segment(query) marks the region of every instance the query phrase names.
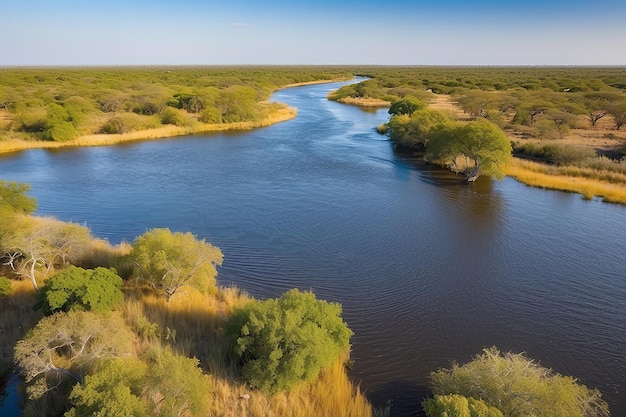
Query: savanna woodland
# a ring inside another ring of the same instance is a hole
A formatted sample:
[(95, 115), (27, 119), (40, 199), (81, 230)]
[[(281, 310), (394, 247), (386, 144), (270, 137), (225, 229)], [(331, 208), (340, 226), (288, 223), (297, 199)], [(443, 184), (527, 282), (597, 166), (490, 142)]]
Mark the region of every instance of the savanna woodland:
[[(35, 215), (37, 205), (28, 184), (0, 181), (0, 373), (17, 372), (22, 378), (23, 416), (388, 416), (389, 408), (375, 409), (348, 375), (351, 331), (341, 317), (341, 305), (317, 299), (313, 293), (294, 289), (275, 299), (256, 300), (234, 288), (220, 286), (218, 270), (224, 258), (220, 249), (188, 232), (155, 227), (129, 243), (113, 244), (93, 236), (87, 227)], [(460, 181), (474, 182), (482, 175), (495, 177), (512, 176), (529, 185), (566, 190), (616, 203), (626, 203), (626, 133), (626, 70), (618, 68), (254, 67), (158, 67), (148, 68), (0, 68), (0, 151), (9, 152), (38, 147), (91, 146), (217, 130), (255, 128), (295, 117), (296, 110), (267, 100), (273, 91), (294, 84), (368, 77), (331, 93), (329, 99), (361, 106), (389, 107), (390, 122), (376, 128), (399, 149), (458, 172)], [(504, 353), (490, 346), (468, 363), (432, 371), (432, 398), (425, 399), (418, 413), (434, 416), (609, 416), (608, 407), (597, 390), (585, 387), (571, 377), (559, 375), (520, 353)]]

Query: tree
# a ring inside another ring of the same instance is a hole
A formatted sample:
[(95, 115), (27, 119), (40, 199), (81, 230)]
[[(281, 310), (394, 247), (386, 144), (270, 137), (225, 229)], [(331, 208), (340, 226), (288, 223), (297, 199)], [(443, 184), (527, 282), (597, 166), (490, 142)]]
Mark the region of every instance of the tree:
[(130, 354), (132, 347), (132, 337), (120, 315), (116, 314), (105, 315), (88, 312), (72, 312), (68, 313), (58, 313), (42, 319), (15, 347), (14, 357), (20, 373), (25, 377), (29, 399), (40, 398), (49, 392), (60, 388), (68, 382), (72, 385), (76, 382), (82, 382), (84, 374), (89, 372), (99, 360)]
[(37, 202), (35, 198), (26, 196), (26, 194), (30, 189), (30, 185), (25, 183), (7, 182), (0, 180), (0, 212), (5, 211), (27, 214), (32, 213), (37, 207)]
[(12, 284), (10, 280), (4, 277), (0, 277), (0, 297), (10, 294), (12, 289)]
[(4, 253), (2, 257), (3, 264), (8, 266), (19, 276), (28, 278), (32, 283), (35, 289), (38, 290), (37, 276), (40, 272), (44, 278), (56, 267), (64, 266), (81, 258), (91, 239), (91, 235), (89, 229), (78, 224), (62, 222), (54, 219), (24, 216), (14, 216), (10, 230), (3, 230), (2, 242)]
[(216, 265), (221, 265), (223, 255), (219, 248), (215, 247), (203, 240), (199, 240), (191, 233), (172, 232), (168, 229), (153, 229), (138, 237), (134, 242), (130, 256), (136, 266), (135, 270), (136, 275), (144, 279), (164, 294), (167, 300), (183, 287), (188, 285), (193, 286), (204, 292), (215, 289), (217, 272)]
[(89, 417), (93, 416), (108, 417), (144, 417), (148, 415), (145, 401), (141, 398), (144, 387), (145, 378), (148, 372), (147, 366), (144, 362), (134, 359), (125, 359), (117, 358), (108, 361), (99, 368), (97, 372), (85, 378), (84, 384), (76, 384), (73, 389), (69, 398), (73, 407), (66, 413), (64, 417)]
[(467, 398), (461, 395), (454, 394), (448, 395), (435, 395), (434, 398), (428, 399), (422, 402), (422, 405), (427, 417), (503, 417), (502, 412), (496, 408), (488, 406), (481, 400), (477, 400), (473, 398)]
[(395, 146), (422, 151), (427, 147), (430, 133), (433, 127), (443, 123), (449, 122), (448, 117), (442, 112), (430, 109), (424, 109), (413, 112), (411, 116), (407, 115), (396, 115), (392, 116), (388, 124), (388, 130), (390, 139)]
[(610, 92), (594, 92), (592, 93), (585, 93), (584, 98), (586, 113), (592, 126), (595, 126), (598, 121), (610, 113), (610, 110), (613, 105), (619, 98), (619, 96)]
[(243, 363), (242, 375), (252, 387), (272, 393), (291, 389), (301, 381), (314, 379), (318, 376), (321, 369), (330, 365), (343, 353), (347, 350), (352, 332), (341, 318), (341, 305), (316, 299), (314, 294), (293, 289), (283, 294), (281, 298), (250, 302), (241, 309), (235, 311), (226, 325), (226, 332), (233, 340), (236, 346), (236, 353)]
[[(484, 174), (499, 178), (504, 176), (501, 165), (509, 161), (511, 157), (511, 145), (506, 136), (499, 127), (485, 120), (480, 120), (462, 124), (457, 123), (441, 124), (431, 132), (427, 150), (432, 159), (447, 162), (456, 170), (464, 170), (468, 182), (475, 181), (480, 175)], [(460, 167), (456, 161), (460, 156), (464, 161), (464, 166)]]
[(388, 112), (389, 114), (394, 115), (411, 115), (415, 111), (424, 109), (427, 107), (426, 104), (414, 96), (407, 96), (393, 103), (392, 103)]
[(527, 358), (523, 354), (501, 353), (495, 348), (485, 349), (470, 362), (461, 366), (454, 364), (451, 369), (443, 369), (431, 374), (434, 394), (439, 395), (458, 394), (465, 397), (479, 399), (489, 406), (498, 408), (505, 417), (540, 416), (563, 417), (609, 417), (608, 405), (602, 399), (599, 391), (590, 389), (578, 383), (574, 378), (559, 375)]
[(615, 124), (616, 130), (619, 130), (622, 126), (626, 124), (626, 99), (623, 99), (616, 103), (611, 106), (609, 112), (613, 116)]
[(49, 315), (59, 311), (108, 311), (123, 300), (123, 295), (121, 288), (123, 281), (113, 270), (101, 267), (87, 270), (72, 265), (70, 268), (47, 280), (39, 293), (39, 300), (35, 307), (43, 310), (44, 314)]

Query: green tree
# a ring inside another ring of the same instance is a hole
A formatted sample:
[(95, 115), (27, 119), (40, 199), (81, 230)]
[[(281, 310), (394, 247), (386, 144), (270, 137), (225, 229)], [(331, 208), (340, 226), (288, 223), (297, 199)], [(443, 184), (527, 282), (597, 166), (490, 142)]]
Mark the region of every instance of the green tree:
[(135, 239), (130, 256), (136, 266), (135, 272), (138, 277), (142, 278), (162, 292), (168, 300), (183, 287), (188, 285), (196, 288), (203, 292), (215, 290), (217, 273), (216, 265), (221, 265), (223, 255), (219, 248), (215, 247), (203, 240), (199, 240), (191, 233), (172, 232), (168, 229), (153, 229)]
[(503, 417), (502, 412), (496, 408), (486, 405), (483, 401), (472, 398), (467, 398), (461, 395), (454, 394), (448, 395), (435, 395), (434, 398), (428, 399), (422, 402), (422, 405), (427, 417)]
[(414, 149), (420, 151), (424, 151), (427, 146), (431, 131), (436, 126), (450, 121), (448, 117), (442, 112), (430, 109), (415, 110), (411, 115), (398, 115), (392, 116), (387, 126), (390, 140), (397, 146), (401, 148)]
[(134, 359), (123, 359), (117, 358), (108, 361), (100, 367), (97, 372), (92, 375), (86, 376), (83, 384), (76, 384), (73, 389), (69, 398), (73, 407), (66, 413), (64, 417), (90, 417), (94, 416), (105, 417), (143, 417), (148, 415), (145, 401), (141, 398), (144, 388), (144, 384), (148, 369), (144, 362)]
[(121, 288), (123, 281), (113, 270), (101, 267), (87, 270), (72, 266), (62, 272), (47, 280), (38, 295), (39, 299), (35, 307), (43, 310), (44, 314), (49, 315), (59, 311), (109, 311), (123, 300), (123, 295)]
[(554, 417), (609, 417), (608, 405), (601, 398), (600, 391), (590, 389), (580, 384), (573, 378), (557, 374), (520, 354), (507, 353), (502, 355), (496, 348), (484, 349), (482, 354), (475, 357), (473, 361), (461, 366), (454, 364), (451, 369), (443, 369), (431, 374), (434, 394), (439, 395), (457, 394), (482, 400), (488, 406), (498, 408), (505, 417), (547, 416)]
[(416, 97), (412, 96), (407, 96), (391, 104), (390, 108), (388, 113), (392, 115), (410, 115), (414, 112), (418, 110), (422, 110), (427, 107), (425, 103), (420, 100)]
[(321, 369), (330, 365), (343, 353), (347, 350), (352, 332), (341, 318), (341, 308), (340, 304), (317, 300), (314, 294), (293, 289), (283, 294), (281, 298), (262, 301), (254, 301), (233, 313), (226, 326), (226, 332), (235, 342), (237, 354), (243, 362), (242, 375), (252, 387), (272, 393), (291, 389), (303, 380), (311, 380), (317, 377)]
[(15, 212), (27, 214), (32, 213), (37, 207), (37, 202), (35, 198), (27, 196), (26, 193), (30, 191), (30, 185), (25, 183), (7, 182), (0, 180), (0, 213), (8, 211), (9, 212)]
[[(440, 125), (431, 132), (427, 150), (432, 159), (448, 163), (453, 169), (465, 172), (468, 182), (475, 181), (482, 173), (500, 179), (504, 176), (501, 166), (509, 161), (511, 157), (511, 144), (502, 130), (496, 125), (485, 120), (477, 120), (465, 124), (455, 123)], [(459, 158), (463, 161), (463, 166), (456, 162)]]
[(12, 289), (12, 284), (10, 280), (4, 277), (0, 277), (0, 297), (10, 294)]
[(619, 130), (622, 126), (626, 124), (626, 98), (623, 99), (613, 104), (610, 108), (609, 112), (613, 116), (616, 130)]

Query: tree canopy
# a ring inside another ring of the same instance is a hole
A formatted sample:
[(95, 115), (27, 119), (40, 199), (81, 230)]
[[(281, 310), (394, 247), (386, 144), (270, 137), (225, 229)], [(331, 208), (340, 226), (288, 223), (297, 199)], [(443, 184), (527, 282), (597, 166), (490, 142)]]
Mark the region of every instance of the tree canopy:
[(226, 332), (235, 342), (237, 354), (243, 363), (243, 376), (252, 387), (272, 393), (291, 389), (302, 381), (316, 378), (322, 368), (331, 365), (349, 346), (349, 339), (352, 333), (340, 316), (341, 305), (316, 299), (313, 293), (293, 289), (283, 294), (281, 298), (251, 302), (241, 309), (235, 311), (226, 326)]
[(203, 240), (199, 240), (191, 233), (172, 232), (168, 229), (153, 229), (138, 237), (134, 242), (130, 256), (136, 266), (135, 271), (136, 275), (152, 285), (164, 294), (168, 300), (184, 286), (190, 285), (204, 292), (216, 290), (217, 265), (222, 265), (223, 255), (219, 248), (215, 247)]
[[(501, 166), (510, 160), (512, 150), (510, 142), (500, 128), (486, 120), (478, 120), (463, 124), (455, 123), (438, 125), (431, 133), (427, 151), (433, 159), (448, 162), (451, 167), (456, 170), (462, 170), (466, 175), (469, 182), (476, 180), (482, 173), (500, 179), (504, 176)], [(461, 158), (462, 165), (457, 161)]]
[(8, 182), (0, 180), (0, 214), (4, 210), (27, 214), (32, 213), (37, 207), (37, 202), (35, 198), (27, 196), (26, 194), (30, 189), (30, 185), (24, 183)]
[(457, 394), (468, 398), (481, 399), (487, 406), (498, 408), (505, 417), (547, 416), (556, 417), (609, 417), (608, 405), (602, 399), (599, 390), (590, 389), (578, 383), (574, 378), (560, 375), (540, 365), (521, 354), (506, 353), (502, 354), (495, 348), (485, 349), (470, 362), (464, 365), (453, 365), (451, 369), (442, 369), (432, 373), (433, 392), (437, 395)]
[(108, 311), (123, 300), (123, 295), (121, 288), (123, 281), (113, 270), (101, 267), (87, 270), (72, 266), (62, 272), (47, 280), (39, 293), (39, 298), (36, 308), (41, 308), (45, 314), (49, 315), (58, 311)]

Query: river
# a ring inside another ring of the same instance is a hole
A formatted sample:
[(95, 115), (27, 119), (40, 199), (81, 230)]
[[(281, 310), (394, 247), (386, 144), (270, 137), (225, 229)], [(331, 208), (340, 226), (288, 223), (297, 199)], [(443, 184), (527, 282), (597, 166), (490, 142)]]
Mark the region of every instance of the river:
[(0, 158), (0, 179), (31, 183), (32, 194), (39, 202), (38, 213), (88, 225), (96, 235), (114, 242), (130, 241), (150, 228), (162, 227), (191, 232), (221, 248), (226, 257), (217, 277), (221, 285), (235, 285), (258, 297), (275, 297), (290, 288), (312, 289), (318, 297), (342, 303), (345, 319), (354, 332), (351, 375), (377, 406), (390, 402), (393, 417), (419, 415), (421, 399), (428, 394), (429, 373), (454, 361), (465, 363), (485, 347), (496, 346), (504, 351), (524, 352), (544, 365), (602, 391), (614, 416), (626, 416), (626, 207), (584, 200), (579, 195), (530, 188), (508, 178), (500, 182), (481, 177), (475, 184), (465, 184), (460, 177), (395, 153), (390, 143), (374, 129), (389, 118), (385, 110), (366, 110), (325, 100), (327, 92), (342, 85), (335, 83), (285, 89), (274, 94), (273, 99), (299, 108), (297, 119), (254, 131), (199, 135), (107, 147), (27, 151)]

